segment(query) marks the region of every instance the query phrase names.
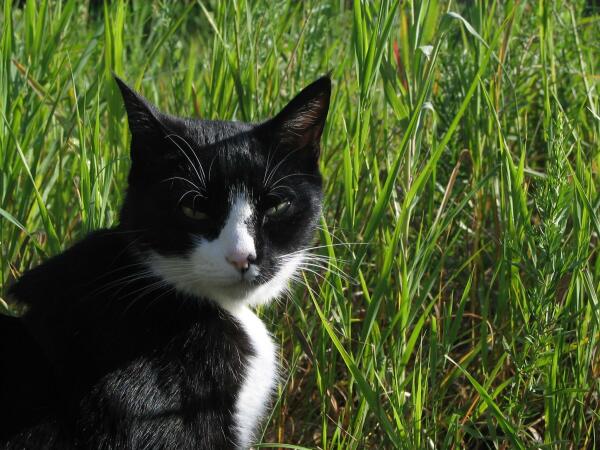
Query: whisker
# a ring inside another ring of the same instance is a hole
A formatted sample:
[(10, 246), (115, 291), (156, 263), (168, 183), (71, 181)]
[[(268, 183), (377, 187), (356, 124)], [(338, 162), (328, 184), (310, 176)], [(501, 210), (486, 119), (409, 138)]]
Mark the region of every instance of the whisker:
[[(332, 269), (325, 268), (319, 265), (313, 264), (304, 265), (298, 266), (298, 270), (306, 270), (317, 271), (324, 279), (328, 274), (332, 274), (336, 276), (342, 280), (349, 283), (356, 284), (358, 283), (356, 279), (353, 278), (349, 275), (339, 269), (332, 270)], [(318, 272), (320, 269), (323, 273)]]
[(265, 187), (270, 187), (270, 181), (271, 179), (275, 174), (278, 169), (290, 156), (299, 151), (299, 149), (297, 149), (287, 153), (285, 157), (274, 166), (265, 183)]
[[(318, 297), (319, 295), (307, 281), (306, 279), (302, 278), (300, 283), (309, 290), (311, 294), (315, 297)], [(328, 280), (324, 280), (333, 288), (331, 289), (337, 290), (337, 288), (331, 284)]]
[(177, 207), (180, 204), (184, 197), (191, 193), (195, 193), (197, 195), (194, 197), (194, 201), (198, 196), (201, 197), (205, 197), (197, 191), (195, 190), (189, 190), (183, 194), (179, 199), (177, 203)]
[[(348, 264), (352, 261), (349, 260), (336, 257), (332, 257), (328, 255), (317, 254), (311, 253), (307, 253), (305, 259), (321, 261), (326, 263), (333, 264), (333, 261)], [(290, 255), (288, 258), (288, 255), (276, 256), (281, 259), (287, 259), (291, 260), (298, 257), (297, 255)]]
[(205, 186), (204, 178), (200, 176), (198, 170), (190, 158), (187, 154), (181, 147), (173, 138), (173, 136), (183, 140), (190, 149), (194, 155), (198, 163), (198, 167), (202, 172), (203, 176), (204, 175), (202, 167), (199, 161), (197, 156), (187, 141), (180, 136), (176, 134), (172, 133), (164, 136), (172, 141), (177, 147), (184, 156), (185, 156), (194, 172), (195, 172), (200, 184)]
[(206, 177), (202, 166), (197, 154), (189, 143), (184, 137), (174, 133), (171, 134), (171, 135), (183, 141), (187, 146), (194, 156), (198, 165), (197, 167), (200, 169), (202, 175), (202, 179), (205, 186), (206, 178)]
[(337, 266), (331, 265), (328, 267), (316, 263), (310, 262), (304, 262), (297, 267), (301, 268), (308, 267), (312, 267), (320, 269), (328, 273), (332, 273), (339, 276), (347, 281), (351, 281), (356, 282), (356, 280), (351, 277), (341, 269)]
[[(341, 259), (329, 257), (329, 256), (313, 254), (305, 254), (300, 257), (299, 264), (308, 263), (314, 264), (321, 263), (321, 267), (325, 269), (328, 267), (332, 267), (341, 270), (337, 263), (338, 262), (344, 263), (348, 263), (349, 261)], [(275, 257), (282, 260), (285, 262), (292, 261), (298, 259), (298, 255), (282, 255), (282, 256)]]
[(164, 182), (175, 180), (179, 180), (184, 181), (192, 185), (196, 190), (201, 191), (201, 188), (199, 187), (194, 183), (188, 179), (184, 177), (176, 176), (168, 178), (167, 178), (161, 181)]
[(316, 176), (308, 173), (295, 172), (297, 173), (294, 173), (283, 176), (273, 183), (271, 184), (270, 188), (272, 189), (276, 187), (279, 183), (288, 178), (295, 176), (305, 176), (312, 177)]
[(369, 245), (372, 243), (358, 242), (343, 242), (345, 243), (329, 244), (328, 244), (316, 246), (304, 248), (293, 252), (287, 253), (286, 256), (289, 255), (294, 255), (307, 252), (313, 250), (342, 246), (361, 245)]
[(125, 286), (147, 278), (153, 278), (154, 276), (151, 272), (147, 270), (147, 271), (136, 272), (117, 279), (103, 285), (91, 292), (90, 295), (95, 295), (117, 288), (122, 288), (115, 292), (120, 293)]
[[(125, 316), (137, 302), (145, 297), (149, 294), (162, 288), (168, 285), (164, 280), (160, 280), (143, 288), (128, 295), (133, 295), (137, 292), (141, 290), (141, 293), (127, 304), (127, 305), (122, 312), (122, 316)], [(154, 304), (156, 299), (152, 299), (149, 303), (146, 309), (147, 310), (153, 302)]]
[(211, 162), (209, 166), (208, 175), (208, 182), (210, 182), (211, 177), (211, 173), (213, 165), (218, 155), (216, 152), (215, 154), (211, 160)]

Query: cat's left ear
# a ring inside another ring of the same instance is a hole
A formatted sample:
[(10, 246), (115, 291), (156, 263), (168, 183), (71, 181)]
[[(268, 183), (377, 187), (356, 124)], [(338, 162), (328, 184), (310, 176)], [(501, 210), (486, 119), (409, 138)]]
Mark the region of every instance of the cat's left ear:
[(288, 151), (305, 150), (311, 152), (315, 159), (320, 155), (320, 141), (328, 112), (331, 93), (331, 81), (328, 75), (320, 78), (305, 88), (293, 99), (272, 119), (264, 124), (270, 135), (270, 140), (277, 139), (276, 145), (284, 145)]

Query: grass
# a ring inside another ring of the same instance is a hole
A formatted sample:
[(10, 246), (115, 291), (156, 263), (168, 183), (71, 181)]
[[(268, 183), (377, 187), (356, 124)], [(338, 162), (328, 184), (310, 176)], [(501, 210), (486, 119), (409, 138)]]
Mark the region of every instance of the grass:
[(598, 90), (600, 68), (599, 17), (583, 0), (409, 1), (330, 1), (132, 2), (24, 1), (3, 0), (0, 49), (0, 297), (19, 274), (97, 228), (114, 225), (126, 182), (128, 132), (121, 101), (110, 71), (117, 72), (167, 112), (206, 118), (259, 120), (275, 112), (303, 86), (329, 70), (334, 82), (333, 101), (325, 133), (322, 166), (326, 181), (326, 207), (319, 234), (320, 258), (292, 297), (262, 311), (279, 344), (284, 375), (277, 400), (257, 447), (342, 449), (443, 448), (595, 448), (600, 445), (600, 263), (597, 252), (600, 233), (600, 118)]

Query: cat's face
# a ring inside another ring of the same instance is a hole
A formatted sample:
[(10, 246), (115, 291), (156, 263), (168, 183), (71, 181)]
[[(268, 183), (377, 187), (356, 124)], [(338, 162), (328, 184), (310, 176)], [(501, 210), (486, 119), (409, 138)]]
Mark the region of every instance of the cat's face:
[(271, 120), (258, 124), (181, 119), (163, 114), (118, 79), (127, 110), (132, 138), (129, 187), (121, 217), (122, 227), (136, 232), (135, 245), (150, 271), (183, 292), (231, 304), (244, 303), (255, 304), (267, 301), (282, 292), (297, 269), (312, 238), (321, 211), (322, 181), (318, 167), (319, 143), (328, 110), (331, 86), (328, 78), (321, 78), (304, 90)]

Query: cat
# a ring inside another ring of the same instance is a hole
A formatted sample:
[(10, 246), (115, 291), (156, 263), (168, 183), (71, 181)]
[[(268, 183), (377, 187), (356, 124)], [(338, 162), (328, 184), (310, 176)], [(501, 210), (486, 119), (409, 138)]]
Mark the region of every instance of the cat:
[(0, 316), (0, 448), (187, 449), (212, 449), (249, 448), (270, 404), (277, 380), (276, 347), (264, 324), (251, 309), (282, 295), (307, 254), (322, 208), (322, 178), (319, 168), (320, 143), (330, 103), (331, 81), (326, 75), (306, 87), (274, 117), (259, 124), (179, 118), (162, 112), (115, 76), (126, 110), (131, 136), (131, 166), (119, 223), (115, 228), (95, 231), (69, 249), (26, 273), (9, 290), (9, 296), (27, 311), (21, 318)]

